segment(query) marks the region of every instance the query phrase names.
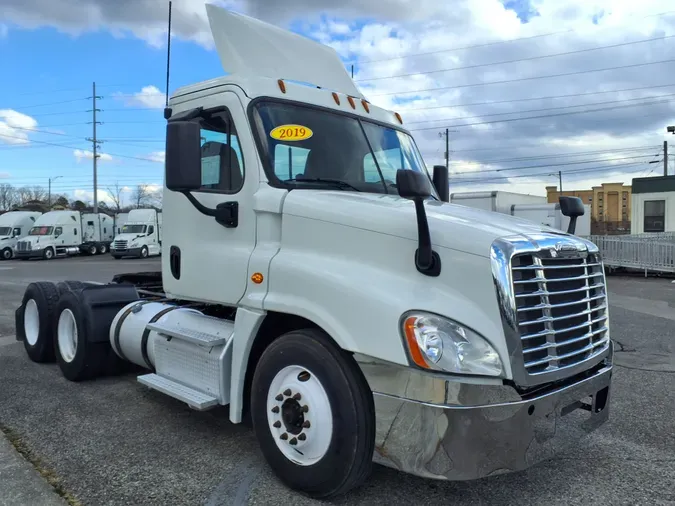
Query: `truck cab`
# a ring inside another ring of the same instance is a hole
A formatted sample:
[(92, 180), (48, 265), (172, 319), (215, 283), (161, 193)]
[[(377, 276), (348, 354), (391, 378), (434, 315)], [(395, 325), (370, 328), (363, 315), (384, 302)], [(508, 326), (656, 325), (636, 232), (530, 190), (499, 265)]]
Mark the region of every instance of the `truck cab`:
[(114, 239), (111, 245), (111, 255), (117, 259), (127, 256), (142, 258), (159, 255), (161, 251), (162, 213), (152, 209), (135, 209), (128, 213), (127, 220), (121, 227)]
[(0, 215), (0, 259), (7, 260), (13, 258), (16, 245), (19, 240), (26, 236), (33, 225), (42, 213), (30, 211), (11, 211)]
[[(569, 444), (584, 444), (580, 437), (608, 420), (613, 355), (603, 265), (597, 246), (583, 238), (527, 220), (449, 203), (447, 167), (428, 169), (401, 115), (371, 104), (351, 80), (335, 50), (251, 18), (206, 5), (214, 41), (227, 76), (176, 90), (166, 108), (167, 130), (163, 216), (169, 226), (163, 231), (161, 272), (118, 275), (112, 283), (71, 290), (61, 295), (53, 319), (53, 344), (61, 372), (73, 382), (104, 374), (111, 362), (108, 352), (148, 370), (137, 381), (199, 410), (228, 405), (230, 421), (240, 423), (249, 415), (265, 459), (284, 484), (323, 499), (342, 494), (365, 481), (374, 461), (422, 477), (443, 480), (469, 480), (528, 468)], [(17, 312), (17, 328), (24, 329), (29, 357), (41, 345), (35, 316), (38, 287), (29, 287)], [(580, 201), (565, 201), (565, 213), (575, 218), (584, 211)]]

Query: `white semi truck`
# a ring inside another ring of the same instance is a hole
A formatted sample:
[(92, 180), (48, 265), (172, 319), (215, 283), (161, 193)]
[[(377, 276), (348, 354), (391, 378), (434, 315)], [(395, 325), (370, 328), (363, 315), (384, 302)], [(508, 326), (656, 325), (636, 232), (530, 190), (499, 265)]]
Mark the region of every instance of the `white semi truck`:
[(76, 255), (83, 253), (91, 255), (107, 253), (113, 237), (114, 229), (113, 218), (103, 213), (84, 213), (77, 211), (56, 210), (45, 213), (36, 220), (27, 237), (17, 242), (16, 251), (16, 257), (23, 260), (38, 258), (49, 260), (56, 257), (62, 257)]
[(161, 253), (162, 213), (152, 209), (135, 209), (128, 212), (127, 220), (115, 237), (111, 245), (110, 254), (116, 259), (129, 256), (141, 258), (145, 258), (162, 254)]
[(16, 245), (19, 240), (27, 235), (32, 226), (42, 213), (30, 211), (11, 211), (0, 215), (0, 259), (7, 260), (13, 258)]
[[(228, 76), (178, 89), (166, 109), (167, 129), (163, 214), (166, 218), (161, 271), (118, 275), (108, 284), (39, 282), (29, 285), (16, 312), (17, 336), (33, 361), (57, 360), (62, 375), (75, 382), (115, 372), (125, 360), (147, 370), (137, 382), (201, 410), (229, 404), (229, 419), (236, 424), (249, 417), (267, 463), (286, 485), (314, 497), (338, 496), (365, 481), (374, 462), (431, 479), (466, 480), (526, 469), (568, 444), (584, 445), (580, 436), (608, 420), (613, 356), (603, 264), (596, 246), (587, 240), (528, 221), (448, 203), (447, 168), (438, 166), (429, 175), (416, 144), (398, 114), (372, 105), (359, 92), (333, 49), (248, 17), (206, 6), (216, 46)], [(576, 217), (583, 211), (579, 199), (563, 199), (564, 213)]]

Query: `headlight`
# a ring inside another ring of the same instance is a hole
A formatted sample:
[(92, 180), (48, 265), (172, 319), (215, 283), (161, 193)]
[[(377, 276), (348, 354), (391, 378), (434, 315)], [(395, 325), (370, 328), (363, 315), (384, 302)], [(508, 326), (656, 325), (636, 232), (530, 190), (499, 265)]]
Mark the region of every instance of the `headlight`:
[(406, 314), (402, 323), (402, 331), (407, 343), (411, 356), (415, 364), (423, 368), (453, 373), (493, 376), (498, 376), (502, 374), (502, 365), (499, 356), (494, 348), (482, 337), (475, 332), (451, 320), (432, 314), (420, 312)]

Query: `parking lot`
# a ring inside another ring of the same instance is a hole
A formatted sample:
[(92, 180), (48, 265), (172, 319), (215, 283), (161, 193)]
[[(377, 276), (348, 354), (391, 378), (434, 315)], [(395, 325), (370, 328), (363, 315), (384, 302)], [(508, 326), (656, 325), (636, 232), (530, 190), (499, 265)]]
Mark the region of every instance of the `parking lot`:
[[(116, 273), (159, 269), (159, 260), (115, 260), (107, 256), (32, 262), (0, 261), (0, 426), (40, 463), (41, 468), (59, 482), (59, 489), (84, 505), (146, 505), (315, 504), (312, 500), (286, 489), (272, 476), (258, 450), (251, 428), (229, 424), (226, 408), (197, 413), (181, 403), (141, 386), (132, 375), (75, 384), (64, 380), (56, 365), (38, 365), (28, 360), (22, 344), (14, 340), (14, 312), (29, 281), (77, 279), (107, 281)], [(610, 277), (609, 281), (612, 333), (617, 350), (610, 421), (575, 448), (525, 472), (464, 483), (433, 482), (377, 466), (366, 485), (335, 502), (339, 504), (466, 504), (569, 505), (596, 502), (604, 504), (675, 504), (675, 285), (670, 280)]]

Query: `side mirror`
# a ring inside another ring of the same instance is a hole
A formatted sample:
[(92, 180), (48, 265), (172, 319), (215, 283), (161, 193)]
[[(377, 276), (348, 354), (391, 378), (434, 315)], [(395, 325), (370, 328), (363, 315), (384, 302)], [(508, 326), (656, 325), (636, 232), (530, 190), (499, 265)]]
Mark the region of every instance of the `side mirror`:
[(449, 184), (448, 167), (441, 165), (437, 165), (433, 167), (433, 182), (437, 192), (442, 202), (449, 202)]
[(403, 169), (398, 169), (396, 176), (396, 184), (400, 196), (404, 198), (413, 200), (418, 199), (423, 199), (429, 197), (432, 193), (431, 185), (427, 176), (420, 172)]
[(563, 215), (569, 217), (570, 221), (567, 232), (571, 234), (575, 233), (577, 217), (584, 215), (585, 209), (582, 201), (579, 197), (561, 196), (559, 199), (560, 208)]
[(431, 241), (429, 228), (424, 203), (424, 199), (430, 196), (432, 193), (431, 183), (426, 175), (422, 173), (410, 170), (401, 169), (397, 171), (396, 179), (397, 188), (400, 196), (413, 201), (415, 205), (418, 233), (418, 248), (415, 253), (415, 264), (418, 271), (423, 274), (430, 276), (438, 276), (441, 271), (441, 260), (439, 255), (433, 251)]
[(198, 123), (187, 121), (171, 121), (167, 124), (166, 143), (165, 182), (169, 190), (182, 192), (195, 190), (201, 187), (201, 148), (200, 127)]

